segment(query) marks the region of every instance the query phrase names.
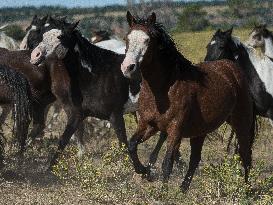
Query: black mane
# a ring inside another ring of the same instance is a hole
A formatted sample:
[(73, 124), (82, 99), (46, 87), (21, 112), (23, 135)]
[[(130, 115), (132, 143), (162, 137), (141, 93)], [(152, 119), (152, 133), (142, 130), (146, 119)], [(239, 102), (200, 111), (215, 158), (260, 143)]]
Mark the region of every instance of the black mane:
[(186, 64), (190, 66), (192, 65), (192, 62), (187, 59), (179, 52), (175, 43), (173, 39), (168, 33), (162, 23), (157, 22), (151, 25), (149, 24), (148, 23), (147, 19), (137, 17), (136, 16), (135, 21), (136, 24), (145, 26), (148, 28), (148, 32), (151, 37), (156, 38), (157, 38), (160, 45), (159, 45), (162, 56), (169, 59), (173, 62)]
[(92, 72), (96, 72), (103, 71), (103, 68), (105, 68), (105, 66), (101, 66), (99, 65), (105, 64), (108, 60), (115, 59), (123, 59), (125, 55), (121, 54), (118, 54), (112, 51), (102, 48), (99, 47), (93, 44), (87, 39), (78, 31), (75, 31), (74, 34), (76, 37), (76, 46), (78, 46), (80, 58), (82, 62), (82, 64), (86, 64), (92, 68)]

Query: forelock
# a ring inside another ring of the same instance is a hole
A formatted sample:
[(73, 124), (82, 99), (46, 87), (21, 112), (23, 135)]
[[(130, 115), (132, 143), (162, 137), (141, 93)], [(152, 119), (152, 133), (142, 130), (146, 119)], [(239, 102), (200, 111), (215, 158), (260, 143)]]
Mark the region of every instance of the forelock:
[(133, 30), (129, 33), (128, 38), (130, 41), (134, 41), (135, 43), (139, 43), (146, 40), (147, 39), (149, 39), (148, 33), (147, 35), (144, 31), (140, 30)]
[(58, 29), (52, 29), (48, 31), (43, 34), (43, 40), (46, 39), (51, 40), (49, 39), (53, 40), (58, 39), (58, 35), (59, 37), (62, 33), (62, 31)]

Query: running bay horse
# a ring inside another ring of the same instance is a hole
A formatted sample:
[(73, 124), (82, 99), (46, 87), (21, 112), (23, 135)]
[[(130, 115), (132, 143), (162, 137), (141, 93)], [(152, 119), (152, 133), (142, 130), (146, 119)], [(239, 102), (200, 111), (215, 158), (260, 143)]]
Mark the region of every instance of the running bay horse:
[(207, 134), (218, 128), (220, 125), (226, 121), (231, 125), (237, 136), (239, 144), (239, 152), (245, 171), (245, 181), (247, 182), (252, 159), (251, 155), (253, 142), (255, 133), (255, 122), (253, 112), (253, 105), (246, 80), (236, 65), (232, 61), (224, 60), (194, 65), (181, 54), (178, 51), (171, 37), (167, 34), (162, 25), (156, 22), (156, 16), (154, 12), (146, 19), (136, 18), (127, 11), (127, 19), (130, 29), (126, 37), (127, 48), (126, 56), (122, 63), (121, 68), (124, 75), (129, 78), (137, 71), (141, 71), (142, 77), (142, 84), (139, 99), (139, 120), (137, 130), (130, 140), (128, 145), (129, 149), (129, 154), (131, 158), (136, 172), (140, 174), (149, 175), (150, 171), (149, 167), (145, 167), (140, 161), (137, 154), (137, 145), (145, 141), (158, 131), (167, 132), (167, 151), (162, 165), (163, 173), (163, 182), (167, 182), (172, 171), (175, 154), (179, 148), (182, 138), (186, 137), (190, 137), (191, 153), (189, 167), (188, 171), (181, 186), (182, 191), (188, 190), (195, 171), (201, 158), (201, 152), (204, 140)]

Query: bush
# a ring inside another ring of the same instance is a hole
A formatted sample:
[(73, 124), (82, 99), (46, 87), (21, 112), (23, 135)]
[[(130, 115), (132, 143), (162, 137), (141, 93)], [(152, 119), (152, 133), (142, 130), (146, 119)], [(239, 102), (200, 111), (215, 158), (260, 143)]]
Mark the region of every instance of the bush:
[(206, 12), (202, 10), (201, 6), (197, 5), (188, 5), (190, 6), (186, 6), (182, 13), (178, 15), (178, 18), (177, 31), (200, 31), (206, 29), (210, 24), (208, 20), (206, 18)]
[(257, 162), (251, 170), (249, 178), (250, 184), (246, 184), (244, 181), (244, 171), (242, 168), (239, 158), (240, 157), (236, 155), (232, 157), (226, 157), (223, 163), (219, 165), (213, 165), (205, 166), (202, 174), (200, 177), (200, 181), (202, 193), (199, 194), (208, 197), (208, 199), (214, 201), (217, 205), (224, 201), (229, 204), (269, 204), (269, 202), (273, 200), (272, 196), (273, 194), (273, 175), (266, 178), (262, 175), (265, 169), (264, 162)]
[(20, 41), (24, 38), (25, 34), (25, 33), (21, 27), (17, 25), (11, 25), (7, 26), (4, 30), (6, 34), (7, 35), (18, 41)]

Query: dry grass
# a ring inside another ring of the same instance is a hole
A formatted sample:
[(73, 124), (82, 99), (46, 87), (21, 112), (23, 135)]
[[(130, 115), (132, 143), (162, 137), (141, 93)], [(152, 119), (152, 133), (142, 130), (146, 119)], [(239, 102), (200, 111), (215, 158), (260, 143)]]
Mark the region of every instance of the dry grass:
[[(47, 131), (45, 139), (38, 142), (33, 148), (29, 148), (23, 161), (19, 163), (13, 155), (13, 151), (7, 150), (6, 163), (6, 168), (0, 172), (0, 198), (1, 204), (152, 204), (156, 205), (163, 204), (273, 204), (273, 193), (271, 177), (273, 170), (273, 159), (272, 154), (273, 146), (272, 129), (267, 121), (263, 119), (260, 133), (255, 143), (253, 155), (253, 185), (250, 189), (243, 184), (241, 174), (241, 168), (236, 158), (228, 157), (225, 150), (229, 129), (224, 125), (215, 133), (210, 136), (205, 142), (201, 164), (194, 178), (190, 191), (185, 195), (180, 192), (178, 187), (186, 171), (190, 153), (188, 140), (184, 140), (181, 146), (182, 160), (181, 166), (175, 165), (168, 189), (160, 182), (161, 164), (164, 155), (165, 147), (161, 150), (158, 162), (154, 171), (154, 182), (148, 182), (134, 173), (127, 155), (117, 145), (117, 140), (111, 131), (108, 137), (101, 138), (94, 136), (90, 137), (87, 147), (88, 153), (83, 160), (78, 160), (75, 154), (75, 148), (70, 145), (59, 163), (55, 168), (55, 175), (45, 172), (48, 156), (54, 151), (57, 137), (62, 132), (64, 125), (63, 115), (53, 128), (54, 132)], [(207, 45), (214, 31), (206, 31), (194, 33), (181, 33), (173, 35), (178, 47), (185, 56), (197, 64), (204, 59)], [(153, 148), (158, 137), (154, 137), (146, 143), (141, 145), (139, 149), (142, 161), (146, 162), (149, 154)], [(127, 116), (126, 120), (129, 137), (134, 132), (136, 125), (131, 116)], [(248, 30), (236, 30), (235, 34), (245, 40), (249, 32)], [(9, 134), (5, 128), (5, 135)], [(261, 166), (261, 161), (266, 162)]]

